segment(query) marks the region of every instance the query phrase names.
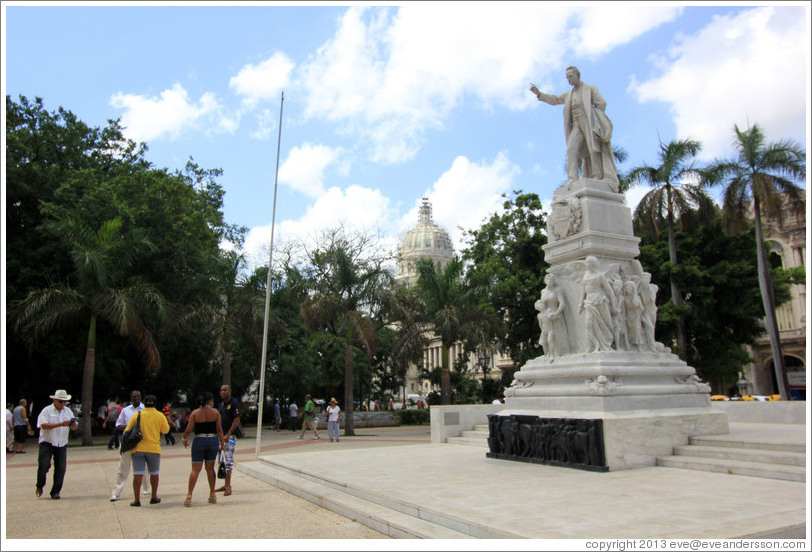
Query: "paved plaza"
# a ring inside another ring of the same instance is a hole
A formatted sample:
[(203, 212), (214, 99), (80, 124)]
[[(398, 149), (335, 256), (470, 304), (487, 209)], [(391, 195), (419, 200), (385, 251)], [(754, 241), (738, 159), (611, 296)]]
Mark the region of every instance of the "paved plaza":
[[(486, 449), (452, 444), (431, 444), (429, 426), (356, 429), (355, 437), (343, 437), (340, 443), (296, 438), (299, 433), (263, 431), (261, 455), (289, 469), (332, 481), (338, 485), (439, 512), (509, 538), (539, 539), (538, 549), (546, 539), (693, 538), (807, 538), (808, 477), (805, 483), (659, 467), (601, 473), (484, 458)], [(5, 549), (33, 550), (36, 543), (22, 539), (319, 539), (313, 542), (295, 541), (283, 549), (414, 549), (403, 541), (392, 541), (384, 534), (285, 491), (239, 469), (233, 473), (234, 494), (207, 505), (207, 483), (200, 477), (191, 508), (183, 507), (190, 464), (189, 452), (180, 445), (163, 447), (159, 505), (130, 508), (131, 489), (116, 503), (108, 502), (118, 463), (118, 452), (108, 450), (101, 440), (93, 447), (70, 446), (66, 480), (60, 500), (35, 497), (36, 444), (26, 443), (27, 454), (6, 456), (5, 478)], [(805, 426), (794, 424), (735, 424), (730, 431), (805, 442)], [(240, 440), (236, 459), (243, 468), (257, 465), (254, 437)], [(95, 549), (95, 542), (63, 541), (69, 549)], [(419, 545), (422, 550), (435, 549), (443, 543), (436, 541)], [(486, 541), (468, 541), (467, 549), (479, 549)], [(444, 548), (460, 546), (446, 542)]]

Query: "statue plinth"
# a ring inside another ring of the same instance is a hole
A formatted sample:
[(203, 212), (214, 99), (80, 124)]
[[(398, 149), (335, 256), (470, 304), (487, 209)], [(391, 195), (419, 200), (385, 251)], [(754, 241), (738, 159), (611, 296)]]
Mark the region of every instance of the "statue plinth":
[(696, 371), (654, 338), (657, 290), (639, 262), (639, 239), (633, 235), (631, 211), (609, 181), (582, 179), (565, 184), (555, 191), (552, 211), (548, 219), (548, 244), (543, 247), (549, 267), (547, 284), (537, 305), (545, 354), (526, 363), (515, 375), (513, 384), (505, 391), (506, 407), (498, 416), (541, 416), (549, 418), (602, 419), (607, 465), (610, 471), (654, 465), (656, 456), (671, 455), (674, 446), (687, 444), (689, 436), (728, 433), (727, 415), (710, 409), (710, 387), (698, 379)]

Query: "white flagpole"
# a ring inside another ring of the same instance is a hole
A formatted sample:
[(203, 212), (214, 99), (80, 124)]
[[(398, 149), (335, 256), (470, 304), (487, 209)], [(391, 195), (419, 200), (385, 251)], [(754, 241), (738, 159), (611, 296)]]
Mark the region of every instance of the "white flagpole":
[(279, 129), (274, 189), (271, 233), (269, 262), (266, 291), (262, 346), (260, 378), (260, 384), (258, 394), (258, 412), (255, 456), (258, 457), (260, 452), (262, 423), (265, 392), (265, 377), (267, 353), (267, 338), (269, 322), (270, 301), (271, 291), (273, 250), (277, 191), (279, 160), (281, 141), (282, 119), (284, 96), (282, 91), (280, 105)]

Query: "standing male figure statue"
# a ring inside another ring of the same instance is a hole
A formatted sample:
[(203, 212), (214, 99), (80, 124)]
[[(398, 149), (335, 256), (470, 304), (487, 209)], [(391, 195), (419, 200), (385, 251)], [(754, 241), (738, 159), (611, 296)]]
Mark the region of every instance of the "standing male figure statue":
[(541, 93), (534, 83), (530, 89), (539, 100), (552, 105), (564, 104), (564, 124), (566, 140), (567, 172), (569, 181), (579, 180), (579, 160), (583, 162), (583, 177), (609, 181), (612, 190), (617, 192), (619, 184), (611, 143), (612, 123), (605, 114), (606, 102), (596, 86), (580, 81), (580, 71), (573, 65), (566, 69), (567, 80), (573, 86), (571, 90), (559, 95)]

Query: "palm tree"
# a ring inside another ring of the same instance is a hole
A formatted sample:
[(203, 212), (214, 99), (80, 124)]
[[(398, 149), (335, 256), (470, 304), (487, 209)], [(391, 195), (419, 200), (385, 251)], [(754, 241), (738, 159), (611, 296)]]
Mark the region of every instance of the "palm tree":
[[(674, 140), (665, 145), (660, 141), (659, 166), (655, 167), (644, 165), (633, 168), (626, 176), (627, 181), (633, 183), (647, 182), (654, 186), (642, 199), (635, 210), (635, 221), (658, 237), (664, 224), (668, 233), (669, 259), (673, 269), (677, 264), (677, 254), (675, 234), (675, 223), (684, 224), (689, 214), (698, 213), (701, 220), (710, 221), (716, 209), (711, 198), (701, 186), (707, 180), (708, 175), (705, 170), (693, 167), (691, 161), (701, 148), (700, 142), (692, 140)], [(669, 276), (672, 300), (678, 310), (677, 339), (678, 351), (681, 358), (686, 359), (686, 340), (683, 318), (684, 300), (673, 273)], [(689, 183), (692, 179), (696, 184)]]
[(462, 278), (463, 262), (455, 256), (443, 269), (438, 269), (434, 262), (428, 259), (420, 261), (417, 266), (418, 278), (416, 284), (417, 293), (423, 302), (425, 324), (442, 342), (441, 369), (441, 401), (443, 405), (451, 405), (450, 348), (456, 341), (464, 341), (475, 348), (479, 346), (484, 348), (493, 342), (499, 320), (495, 314), (487, 312), (481, 308), (485, 287), (468, 285)]
[(359, 251), (346, 241), (340, 240), (323, 251), (314, 251), (311, 256), (314, 272), (311, 282), (313, 293), (305, 302), (302, 309), (302, 319), (311, 330), (323, 331), (343, 340), (345, 345), (344, 372), (345, 435), (354, 435), (353, 412), (353, 346), (361, 347), (371, 359), (375, 347), (376, 336), (372, 312), (385, 302), (386, 293), (391, 287), (391, 275), (382, 263), (371, 260), (362, 260), (358, 255)]
[(714, 182), (726, 178), (723, 205), (723, 221), (728, 231), (739, 231), (746, 228), (749, 210), (751, 206), (755, 225), (759, 282), (773, 357), (776, 378), (781, 399), (789, 399), (788, 386), (775, 311), (775, 303), (770, 271), (762, 229), (762, 215), (771, 220), (782, 221), (786, 207), (793, 212), (803, 212), (805, 204), (803, 192), (792, 180), (805, 180), (805, 151), (799, 144), (786, 140), (768, 144), (762, 129), (755, 124), (744, 131), (734, 125), (736, 158), (716, 160), (709, 169), (715, 173)]
[[(261, 346), (262, 327), (264, 312), (264, 291), (257, 288), (254, 282), (242, 272), (245, 256), (232, 252), (222, 252), (217, 259), (212, 302), (200, 307), (197, 313), (198, 317), (202, 316), (208, 320), (213, 348), (213, 357), (222, 364), (222, 383), (231, 386), (232, 381), (232, 356), (237, 339), (241, 338), (258, 353)], [(272, 328), (278, 328), (279, 320), (272, 316), (270, 321)]]
[(32, 291), (11, 310), (15, 329), (30, 346), (56, 328), (79, 323), (89, 324), (82, 383), (83, 445), (92, 445), (93, 389), (95, 366), (96, 330), (98, 321), (107, 322), (118, 334), (130, 338), (140, 350), (147, 369), (152, 375), (161, 368), (160, 354), (146, 323), (152, 313), (163, 315), (164, 303), (161, 295), (148, 284), (136, 282), (121, 287), (138, 253), (151, 245), (146, 240), (126, 235), (121, 230), (122, 223), (119, 218), (103, 223), (96, 233), (81, 221), (68, 218), (50, 223), (48, 227), (64, 244), (72, 260), (74, 283), (60, 283)]

